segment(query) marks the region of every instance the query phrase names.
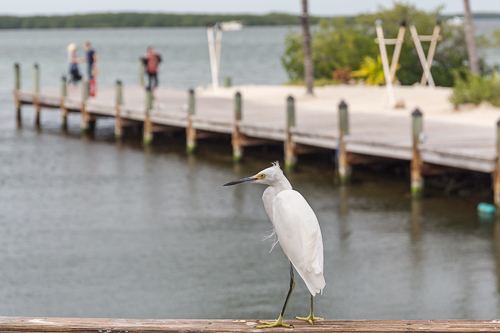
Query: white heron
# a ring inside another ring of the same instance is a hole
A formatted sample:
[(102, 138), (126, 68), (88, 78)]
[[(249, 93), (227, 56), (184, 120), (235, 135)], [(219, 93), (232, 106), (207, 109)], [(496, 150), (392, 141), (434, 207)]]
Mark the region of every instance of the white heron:
[(313, 310), (313, 299), (316, 294), (322, 292), (325, 285), (325, 280), (323, 274), (323, 247), (321, 231), (317, 218), (311, 207), (300, 193), (294, 190), (280, 168), (278, 162), (274, 162), (272, 167), (263, 170), (256, 175), (224, 184), (226, 186), (249, 182), (268, 185), (263, 194), (262, 198), (265, 209), (274, 227), (274, 231), (285, 254), (289, 258), (290, 274), (290, 287), (285, 302), (278, 319), (273, 323), (260, 321), (262, 325), (256, 327), (261, 328), (281, 326), (292, 327), (282, 323), (287, 304), (295, 285), (293, 266), (304, 281), (311, 295), (311, 302), (310, 315), (306, 317), (295, 317), (298, 319), (307, 321), (311, 324), (316, 320), (320, 320), (324, 318), (314, 317)]

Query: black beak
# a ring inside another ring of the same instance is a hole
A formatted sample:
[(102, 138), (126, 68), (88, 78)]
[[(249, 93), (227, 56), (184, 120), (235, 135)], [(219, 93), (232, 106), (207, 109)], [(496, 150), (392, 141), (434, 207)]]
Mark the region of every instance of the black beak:
[(244, 178), (239, 180), (229, 182), (223, 185), (224, 186), (229, 186), (239, 184), (241, 183), (255, 181), (259, 179), (251, 175), (251, 177)]

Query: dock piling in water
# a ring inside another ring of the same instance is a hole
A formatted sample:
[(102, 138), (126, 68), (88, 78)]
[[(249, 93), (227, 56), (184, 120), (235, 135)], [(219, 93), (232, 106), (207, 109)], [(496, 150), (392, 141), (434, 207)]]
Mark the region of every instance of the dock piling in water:
[(243, 147), (242, 142), (243, 138), (239, 128), (239, 124), (242, 118), (242, 97), (239, 91), (235, 93), (234, 102), (234, 124), (232, 136), (233, 160), (236, 163), (240, 162), (243, 155)]
[(123, 103), (123, 89), (121, 80), (117, 80), (115, 84), (115, 138), (120, 139), (123, 135), (123, 125), (121, 115), (121, 109), (120, 109)]
[(495, 164), (495, 169), (493, 175), (493, 179), (494, 185), (493, 183), (494, 195), (494, 206), (495, 204), (497, 214), (500, 214), (500, 119), (497, 123), (497, 132), (496, 130), (497, 135), (496, 140), (497, 140), (496, 149), (496, 155), (497, 153)]
[(412, 149), (411, 172), (411, 190), (412, 198), (417, 199), (423, 197), (424, 181), (422, 172), (423, 166), (423, 161), (420, 152), (419, 146), (421, 142), (423, 133), (422, 112), (418, 109), (414, 109), (416, 110), (412, 113)]
[(90, 122), (89, 116), (86, 110), (86, 104), (89, 97), (89, 85), (88, 81), (84, 80), (82, 82), (81, 90), (82, 88), (82, 92), (81, 113), (81, 128), (82, 132), (86, 132), (89, 128)]
[(18, 124), (22, 123), (21, 122), (21, 102), (19, 98), (19, 92), (21, 87), (20, 72), (20, 67), (19, 63), (15, 63), (14, 66), (14, 75), (15, 79), (14, 94), (14, 99), (16, 110), (16, 119)]
[[(188, 100), (189, 106), (186, 113), (186, 93), (179, 91), (170, 91), (168, 103), (159, 103), (153, 107), (152, 92), (140, 87), (130, 87), (130, 98), (124, 101), (122, 83), (117, 80), (113, 97), (113, 88), (103, 88), (103, 93), (88, 104), (89, 88), (87, 80), (82, 82), (81, 99), (77, 98), (78, 92), (70, 91), (66, 78), (61, 77), (60, 89), (40, 89), (39, 67), (35, 65), (35, 89), (21, 90), (20, 65), (14, 63), (14, 99), (19, 128), (21, 124), (21, 106), (25, 104), (45, 109), (60, 109), (64, 129), (68, 112), (81, 112), (81, 129), (85, 132), (93, 130), (97, 117), (116, 118), (115, 135), (120, 138), (125, 126), (142, 124), (144, 129), (143, 138), (146, 145), (152, 142), (154, 130), (170, 133), (177, 131), (186, 131), (187, 152), (194, 150), (199, 139), (232, 135), (233, 159), (238, 162), (243, 156), (244, 147), (273, 145), (279, 143), (284, 145), (285, 169), (291, 169), (296, 165), (297, 155), (316, 152), (337, 150), (339, 174), (345, 181), (349, 179), (350, 165), (383, 162), (389, 159), (411, 161), (411, 191), (414, 198), (421, 197), (424, 189), (424, 174), (440, 174), (450, 172), (450, 168), (493, 174), (494, 203), (500, 209), (500, 121), (497, 125), (498, 139), (490, 131), (466, 125), (453, 125), (456, 130), (447, 130), (442, 133), (443, 125), (430, 120), (429, 133), (434, 137), (446, 136), (448, 140), (439, 140), (431, 145), (421, 145), (424, 138), (422, 128), (422, 113), (417, 109), (412, 115), (413, 123), (411, 131), (406, 123), (408, 119), (386, 115), (372, 115), (353, 113), (348, 116), (348, 107), (346, 103), (339, 104), (339, 133), (332, 132), (326, 116), (311, 113), (305, 122), (296, 127), (294, 97), (286, 98), (286, 118), (267, 115), (268, 111), (278, 112), (284, 107), (250, 99), (245, 109), (246, 119), (242, 121), (242, 94), (236, 94), (233, 100), (219, 96), (200, 96), (196, 104), (202, 104), (201, 112), (195, 113), (195, 92), (190, 90)], [(350, 134), (350, 121), (349, 117), (355, 120), (355, 135)], [(496, 153), (490, 149), (483, 149), (485, 145), (491, 148), (494, 144), (498, 145)], [(469, 137), (473, 138), (473, 144), (462, 145)], [(406, 125), (404, 133), (397, 133), (402, 125)], [(469, 135), (463, 138), (464, 131)], [(413, 143), (408, 141), (410, 135)]]
[(139, 61), (139, 85), (142, 87), (146, 86), (145, 85), (144, 79), (145, 73), (145, 67), (144, 63), (141, 58)]
[(348, 155), (346, 147), (346, 137), (349, 133), (348, 108), (347, 104), (342, 100), (338, 107), (339, 111), (339, 134), (337, 154), (338, 167), (339, 179), (341, 184), (345, 184), (349, 182), (351, 174), (351, 167), (348, 161)]
[(293, 142), (291, 130), (295, 125), (295, 106), (294, 99), (291, 95), (287, 99), (287, 112), (286, 135), (284, 144), (285, 156), (285, 169), (289, 170), (294, 169), (297, 161), (296, 153), (295, 148), (295, 143)]
[(187, 116), (186, 139), (186, 149), (187, 153), (193, 153), (196, 148), (197, 141), (196, 140), (196, 130), (193, 126), (193, 122), (192, 118), (195, 114), (195, 94), (194, 89), (189, 89), (188, 94), (188, 105)]
[(152, 107), (152, 91), (150, 87), (145, 88), (145, 116), (143, 132), (143, 142), (145, 145), (149, 145), (152, 143), (153, 137), (151, 118), (150, 114)]
[(33, 102), (35, 110), (35, 123), (38, 127), (40, 124), (40, 105), (38, 100), (39, 90), (40, 92), (39, 81), (39, 67), (38, 63), (34, 63), (34, 76), (33, 97)]
[(67, 80), (66, 76), (62, 76), (61, 79), (61, 89), (60, 104), (62, 120), (62, 127), (63, 129), (67, 129), (67, 117), (68, 113), (67, 109), (65, 105), (65, 101), (67, 96)]

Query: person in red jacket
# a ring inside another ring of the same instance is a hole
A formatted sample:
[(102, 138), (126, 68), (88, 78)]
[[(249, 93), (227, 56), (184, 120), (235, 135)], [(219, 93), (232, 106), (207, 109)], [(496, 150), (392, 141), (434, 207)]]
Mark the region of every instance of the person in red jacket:
[(149, 46), (147, 49), (147, 53), (145, 57), (141, 58), (145, 66), (146, 72), (148, 76), (148, 83), (146, 88), (151, 90), (154, 99), (154, 90), (158, 85), (158, 68), (159, 64), (162, 60), (160, 54), (155, 52), (153, 47)]

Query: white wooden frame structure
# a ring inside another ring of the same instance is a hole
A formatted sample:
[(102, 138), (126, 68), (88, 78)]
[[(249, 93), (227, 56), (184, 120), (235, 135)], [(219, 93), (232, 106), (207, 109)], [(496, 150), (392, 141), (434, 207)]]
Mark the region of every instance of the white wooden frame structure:
[(212, 81), (212, 85), (213, 89), (219, 89), (219, 75), (221, 54), (222, 34), (221, 24), (217, 23), (213, 26), (208, 26), (207, 29), (208, 45), (211, 71)]
[[(410, 27), (411, 34), (420, 60), (424, 71), (421, 81), (421, 84), (424, 85), (428, 84), (433, 87), (435, 86), (430, 70), (434, 56), (437, 45), (438, 40), (441, 40), (443, 38), (439, 34), (441, 26), (440, 25), (440, 21), (438, 21), (435, 26), (432, 35), (421, 35), (419, 36), (415, 27), (412, 23)], [(429, 50), (426, 58), (422, 47), (421, 42), (430, 42)]]
[[(384, 37), (381, 20), (377, 20), (375, 24), (376, 28), (377, 37), (374, 41), (379, 44), (379, 46), (386, 84), (388, 99), (389, 107), (393, 108), (396, 105), (393, 87), (393, 83), (395, 79), (395, 75), (404, 38), (406, 24), (402, 23), (399, 30), (398, 35), (396, 39), (385, 39)], [(395, 45), (395, 48), (390, 67), (387, 54), (386, 45)]]
[[(394, 95), (393, 84), (397, 76), (395, 76), (404, 39), (406, 27), (405, 20), (401, 23), (398, 34), (397, 39), (388, 39), (384, 38), (381, 20), (375, 21), (377, 37), (375, 41), (379, 46), (386, 84), (389, 108), (395, 107), (396, 104)], [(424, 72), (420, 84), (425, 85), (428, 83), (430, 87), (436, 87), (430, 71), (438, 41), (443, 37), (439, 35), (440, 29), (440, 21), (437, 21), (432, 35), (423, 35), (419, 36), (417, 31), (413, 23), (410, 24), (410, 31)], [(390, 67), (386, 48), (386, 45), (395, 45), (395, 47)], [(427, 57), (425, 55), (421, 42), (430, 42), (430, 45)]]

